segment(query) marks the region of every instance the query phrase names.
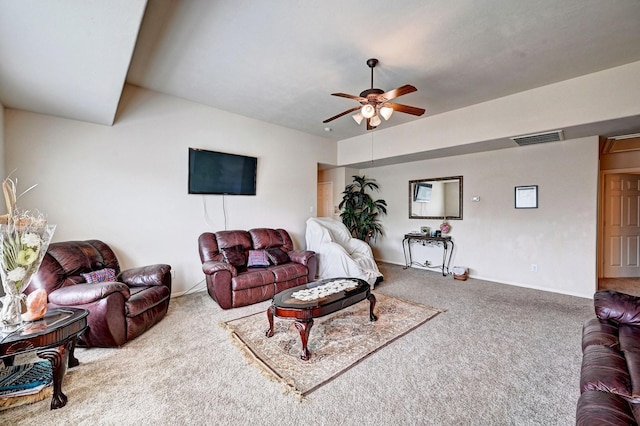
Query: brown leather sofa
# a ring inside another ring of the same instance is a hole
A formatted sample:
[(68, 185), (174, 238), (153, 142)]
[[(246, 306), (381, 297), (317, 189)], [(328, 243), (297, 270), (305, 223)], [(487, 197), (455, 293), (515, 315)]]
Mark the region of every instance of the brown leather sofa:
[[(224, 309), (248, 305), (271, 299), (277, 292), (315, 280), (317, 265), (315, 252), (305, 250), (295, 250), (290, 236), (285, 229), (256, 228), (248, 231), (240, 230), (201, 233), (198, 241), (200, 257), (209, 295)], [(254, 255), (267, 255), (269, 261), (263, 260), (260, 267), (250, 261)]]
[[(163, 318), (168, 309), (171, 293), (171, 266), (164, 264), (159, 264), (129, 269), (121, 271), (116, 255), (108, 245), (98, 240), (58, 242), (50, 244), (39, 270), (33, 277), (25, 292), (29, 293), (41, 287), (48, 293), (48, 308), (71, 307), (83, 308), (89, 310), (88, 323), (89, 329), (79, 337), (78, 345), (90, 347), (118, 347), (139, 336)], [(113, 272), (116, 277), (102, 282), (87, 282), (93, 280), (93, 276), (101, 275), (103, 271)]]
[(577, 408), (576, 424), (581, 426), (592, 425), (638, 425), (640, 418), (640, 298), (614, 291), (598, 291), (594, 296), (594, 302), (596, 317), (586, 322), (583, 327), (582, 342), (583, 355), (580, 382), (581, 395), (578, 401)]

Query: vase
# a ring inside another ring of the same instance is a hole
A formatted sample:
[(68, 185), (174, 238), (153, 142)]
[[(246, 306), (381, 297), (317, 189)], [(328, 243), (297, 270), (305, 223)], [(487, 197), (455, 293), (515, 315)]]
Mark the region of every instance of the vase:
[(7, 332), (13, 331), (21, 325), (22, 321), (22, 313), (26, 311), (25, 297), (23, 293), (17, 294), (6, 294), (1, 298), (2, 304), (2, 308), (0, 311), (0, 316), (1, 330)]
[(55, 225), (49, 225), (40, 221), (32, 221), (25, 223), (0, 224), (0, 275), (5, 295), (2, 299), (2, 308), (0, 312), (0, 325), (4, 332), (16, 330), (22, 323), (22, 315), (26, 310), (26, 297), (24, 293), (30, 282), (31, 278), (38, 270), (55, 230)]

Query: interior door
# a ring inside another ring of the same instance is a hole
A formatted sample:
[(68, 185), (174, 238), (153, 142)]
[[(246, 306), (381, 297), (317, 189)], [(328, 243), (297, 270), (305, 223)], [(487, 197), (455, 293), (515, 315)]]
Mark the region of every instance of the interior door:
[(605, 174), (604, 201), (604, 227), (603, 274), (605, 278), (626, 277), (640, 277), (640, 175), (634, 174)]
[(318, 217), (331, 217), (333, 213), (332, 203), (333, 201), (333, 182), (318, 182), (317, 196), (318, 212)]

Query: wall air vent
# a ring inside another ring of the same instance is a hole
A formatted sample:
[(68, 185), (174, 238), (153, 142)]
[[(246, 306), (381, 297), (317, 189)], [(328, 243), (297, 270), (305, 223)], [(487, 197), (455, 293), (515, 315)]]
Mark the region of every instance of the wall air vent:
[(526, 135), (514, 137), (510, 138), (520, 146), (524, 146), (543, 143), (554, 142), (564, 140), (563, 130), (555, 130), (555, 131)]

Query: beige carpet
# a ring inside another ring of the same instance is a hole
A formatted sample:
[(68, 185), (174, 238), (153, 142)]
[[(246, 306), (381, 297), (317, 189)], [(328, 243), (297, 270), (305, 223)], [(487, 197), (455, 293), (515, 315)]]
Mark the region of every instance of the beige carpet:
[(418, 327), (441, 312), (440, 310), (379, 293), (375, 293), (377, 300), (374, 312), (379, 319), (373, 323), (369, 319), (369, 302), (365, 300), (347, 308), (324, 317), (315, 319), (309, 335), (308, 349), (311, 353), (310, 359), (306, 361), (300, 360), (301, 344), (300, 335), (292, 320), (274, 318), (274, 337), (268, 338), (264, 335), (268, 327), (267, 315), (263, 312), (223, 323), (232, 331), (232, 335), (255, 363), (262, 367), (274, 378), (282, 382), (292, 391), (298, 395), (305, 396), (350, 368), (371, 354)]
[(63, 409), (49, 410), (50, 399), (5, 410), (0, 413), (0, 424), (16, 426), (51, 425), (102, 426), (140, 425), (183, 426), (215, 425), (246, 426), (285, 424), (322, 426), (417, 425), (513, 426), (574, 425), (576, 405), (580, 393), (581, 333), (583, 323), (594, 316), (593, 300), (471, 279), (459, 282), (438, 273), (382, 263), (378, 266), (386, 279), (375, 288), (376, 295), (383, 294), (447, 310), (431, 320), (366, 358), (310, 394), (302, 401), (284, 392), (280, 383), (266, 379), (257, 367), (250, 366), (222, 323), (254, 314), (264, 315), (269, 302), (223, 311), (204, 291), (172, 299), (167, 316), (150, 330), (120, 348), (106, 349), (96, 348), (75, 350), (81, 365), (67, 370), (62, 386), (69, 402)]

